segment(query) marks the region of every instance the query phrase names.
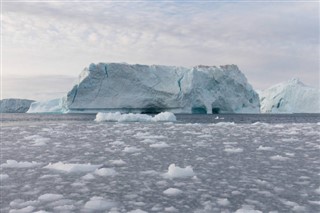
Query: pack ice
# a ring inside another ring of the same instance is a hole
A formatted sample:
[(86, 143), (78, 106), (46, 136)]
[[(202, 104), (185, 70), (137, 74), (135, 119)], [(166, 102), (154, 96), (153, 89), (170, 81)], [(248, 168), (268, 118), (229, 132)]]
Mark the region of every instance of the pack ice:
[(260, 92), (261, 112), (266, 113), (320, 113), (320, 90), (316, 88), (309, 87), (304, 84), (299, 80), (294, 78), (286, 82), (281, 83), (273, 86), (266, 90)]
[(67, 95), (66, 104), (65, 104), (70, 112), (93, 111), (91, 112), (106, 111), (113, 112), (118, 111), (122, 112), (155, 113), (166, 111), (177, 113), (203, 113), (244, 112), (259, 112), (259, 99), (257, 94), (248, 83), (246, 78), (241, 72), (236, 65), (227, 65), (218, 67), (214, 66), (197, 66), (189, 68), (183, 67), (154, 65), (150, 66), (144, 65), (131, 65), (123, 63), (100, 63), (98, 64), (90, 64), (89, 68), (85, 68), (80, 74), (78, 82)]

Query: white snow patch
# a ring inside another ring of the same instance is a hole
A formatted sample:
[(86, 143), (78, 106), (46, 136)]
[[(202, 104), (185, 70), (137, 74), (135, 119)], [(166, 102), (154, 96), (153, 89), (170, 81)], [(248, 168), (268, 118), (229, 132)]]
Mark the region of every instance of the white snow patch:
[(184, 168), (179, 167), (174, 164), (170, 164), (168, 168), (168, 172), (164, 174), (164, 177), (169, 178), (184, 178), (191, 177), (195, 175), (192, 167), (190, 166), (188, 166)]
[(96, 169), (94, 173), (95, 174), (101, 176), (113, 176), (117, 175), (117, 172), (112, 168), (102, 168), (100, 169)]
[(167, 143), (163, 142), (158, 142), (160, 143), (151, 144), (150, 147), (153, 148), (165, 148), (170, 147)]
[(41, 164), (34, 161), (30, 162), (23, 161), (25, 162), (18, 162), (14, 160), (7, 160), (6, 163), (1, 164), (0, 166), (3, 168), (30, 168), (35, 167), (39, 165)]
[(84, 206), (84, 209), (89, 212), (93, 212), (102, 211), (108, 210), (117, 206), (117, 203), (113, 201), (107, 200), (106, 200), (102, 197), (93, 196)]
[(44, 194), (38, 197), (38, 200), (44, 202), (50, 202), (62, 199), (63, 197), (63, 195), (59, 194), (53, 194), (47, 193), (49, 194)]
[(69, 164), (61, 162), (58, 162), (53, 164), (50, 163), (46, 166), (44, 168), (58, 171), (62, 172), (71, 173), (90, 172), (92, 172), (94, 171), (103, 165), (93, 165), (89, 163), (87, 164)]
[(170, 112), (163, 112), (158, 114), (153, 117), (149, 115), (143, 114), (135, 114), (131, 113), (125, 114), (121, 114), (120, 112), (110, 113), (106, 113), (101, 112), (97, 113), (95, 121), (100, 122), (105, 121), (124, 122), (157, 122), (162, 121), (160, 122), (169, 121), (176, 121), (176, 118), (174, 114)]
[(176, 196), (182, 193), (183, 193), (183, 191), (179, 189), (175, 188), (170, 188), (168, 189), (164, 191), (163, 190), (163, 194), (170, 196)]

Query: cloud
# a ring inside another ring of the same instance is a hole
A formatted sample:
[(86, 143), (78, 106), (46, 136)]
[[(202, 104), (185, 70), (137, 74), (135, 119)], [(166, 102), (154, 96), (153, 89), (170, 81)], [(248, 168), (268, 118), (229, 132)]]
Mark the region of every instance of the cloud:
[(319, 4), (313, 2), (301, 3), (282, 3), (230, 2), (226, 3), (212, 2), (157, 2), (145, 1), (143, 2), (94, 2), (16, 3), (3, 3), (3, 75), (11, 74), (38, 75), (70, 75), (77, 76), (80, 71), (91, 62), (122, 62), (148, 64), (157, 64), (190, 66), (200, 64), (214, 65), (229, 64), (237, 64), (256, 88), (263, 89), (274, 84), (297, 76), (308, 85), (319, 86)]

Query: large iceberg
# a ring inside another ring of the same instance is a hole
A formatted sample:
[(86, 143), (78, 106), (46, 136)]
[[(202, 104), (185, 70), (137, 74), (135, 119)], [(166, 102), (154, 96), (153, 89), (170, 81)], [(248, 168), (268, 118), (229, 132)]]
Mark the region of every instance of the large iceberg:
[(266, 113), (320, 113), (320, 89), (314, 88), (307, 86), (297, 79), (294, 78), (286, 82), (281, 83), (273, 86), (266, 90), (259, 92), (260, 99), (261, 105), (261, 112)]
[(33, 100), (21, 99), (2, 99), (4, 100), (0, 100), (0, 113), (23, 113), (27, 112), (32, 102), (34, 102)]
[(157, 113), (167, 111), (175, 113), (259, 113), (259, 98), (257, 94), (248, 83), (246, 78), (241, 72), (236, 65), (227, 65), (218, 67), (214, 66), (203, 66), (201, 65), (189, 68), (183, 67), (152, 65), (153, 66), (141, 65), (131, 65), (123, 63), (100, 63), (98, 64), (92, 64), (81, 72), (78, 82), (68, 94), (65, 105), (70, 112), (102, 112), (100, 111), (114, 112), (118, 111), (128, 113), (128, 112), (143, 113)]

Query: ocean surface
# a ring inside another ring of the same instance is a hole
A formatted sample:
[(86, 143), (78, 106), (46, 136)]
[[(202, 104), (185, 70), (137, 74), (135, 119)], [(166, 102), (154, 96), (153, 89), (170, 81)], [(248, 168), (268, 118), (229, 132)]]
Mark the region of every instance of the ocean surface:
[(184, 213), (193, 212), (203, 213), (209, 212), (320, 212), (320, 114), (250, 115), (246, 114), (193, 115), (177, 114), (177, 122), (95, 122), (95, 114), (1, 114), (0, 205), (0, 212), (114, 212), (180, 212)]

